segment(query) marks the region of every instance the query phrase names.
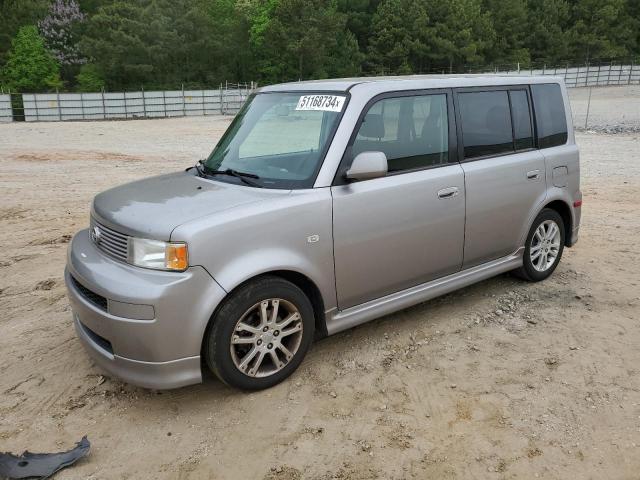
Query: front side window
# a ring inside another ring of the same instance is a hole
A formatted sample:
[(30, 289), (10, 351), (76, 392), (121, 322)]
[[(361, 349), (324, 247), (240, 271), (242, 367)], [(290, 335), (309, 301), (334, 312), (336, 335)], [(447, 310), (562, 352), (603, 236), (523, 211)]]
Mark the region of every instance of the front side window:
[(537, 127), (539, 148), (547, 148), (566, 144), (568, 138), (567, 125), (563, 98), (559, 84), (537, 84), (531, 86)]
[[(251, 96), (204, 163), (206, 173), (231, 170), (250, 175), (252, 183), (269, 188), (311, 188), (331, 136), (336, 128), (342, 111), (346, 103), (346, 96), (341, 94), (263, 93)], [(239, 183), (238, 178), (231, 175), (215, 174), (217, 180)]]
[(465, 158), (470, 158), (514, 152), (512, 125), (507, 91), (484, 91), (482, 92), (471, 92), (458, 94), (462, 124), (462, 133)]
[(352, 146), (353, 157), (364, 151), (380, 151), (386, 154), (388, 165), (388, 171), (391, 173), (430, 167), (448, 162), (448, 124), (447, 103), (446, 94), (434, 94), (430, 95), (408, 96), (383, 99), (373, 104), (364, 117)]

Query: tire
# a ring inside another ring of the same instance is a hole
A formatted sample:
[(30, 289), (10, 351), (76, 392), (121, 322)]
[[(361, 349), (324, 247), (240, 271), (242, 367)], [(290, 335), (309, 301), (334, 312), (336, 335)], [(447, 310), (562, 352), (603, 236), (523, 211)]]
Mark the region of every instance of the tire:
[[(245, 390), (258, 390), (272, 387), (285, 379), (295, 371), (302, 361), (314, 338), (315, 319), (311, 303), (302, 290), (292, 283), (275, 276), (263, 276), (241, 286), (229, 296), (215, 314), (209, 329), (205, 335), (203, 351), (207, 365), (220, 380), (230, 386)], [(273, 316), (274, 310), (276, 314), (275, 322)]]
[[(550, 276), (556, 268), (561, 258), (564, 249), (565, 239), (565, 231), (563, 219), (555, 210), (544, 208), (535, 219), (527, 236), (523, 258), (523, 266), (513, 272), (519, 277), (530, 282), (536, 282), (544, 280)], [(552, 230), (554, 227), (558, 231)]]

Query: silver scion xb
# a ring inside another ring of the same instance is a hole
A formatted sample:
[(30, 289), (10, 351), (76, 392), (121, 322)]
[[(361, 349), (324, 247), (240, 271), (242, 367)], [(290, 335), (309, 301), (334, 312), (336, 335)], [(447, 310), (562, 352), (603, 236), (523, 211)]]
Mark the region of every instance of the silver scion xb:
[(65, 276), (77, 335), (100, 368), (129, 382), (149, 388), (174, 388), (202, 381), (202, 368), (211, 370), (225, 383), (243, 389), (262, 389), (282, 381), (300, 365), (314, 338), (334, 333), (510, 270), (528, 281), (541, 281), (555, 271), (564, 249), (577, 242), (582, 200), (579, 177), (579, 153), (575, 142), (566, 90), (561, 80), (548, 77), (420, 76), (303, 82), (265, 87), (250, 97), (210, 155), (184, 171), (141, 180), (98, 194), (93, 201), (89, 229), (78, 232), (70, 245)]

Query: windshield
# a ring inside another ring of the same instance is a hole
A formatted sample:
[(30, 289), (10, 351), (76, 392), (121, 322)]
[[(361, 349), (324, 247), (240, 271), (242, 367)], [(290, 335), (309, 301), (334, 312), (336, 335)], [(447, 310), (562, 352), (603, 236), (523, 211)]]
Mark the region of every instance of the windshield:
[[(251, 96), (204, 163), (206, 171), (222, 172), (231, 170), (243, 174), (249, 174), (255, 183), (262, 187), (291, 189), (312, 187), (318, 170), (346, 102), (346, 94), (264, 93)], [(240, 183), (240, 179), (233, 175), (218, 174), (216, 180)]]

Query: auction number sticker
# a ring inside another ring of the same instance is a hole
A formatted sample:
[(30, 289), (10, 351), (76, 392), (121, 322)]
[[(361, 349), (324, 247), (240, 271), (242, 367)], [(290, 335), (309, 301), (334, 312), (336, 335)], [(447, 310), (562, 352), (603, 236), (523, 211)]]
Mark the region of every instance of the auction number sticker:
[(305, 95), (301, 96), (295, 110), (305, 110), (328, 111), (339, 112), (342, 110), (345, 100), (345, 96), (331, 95)]

